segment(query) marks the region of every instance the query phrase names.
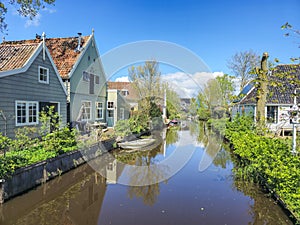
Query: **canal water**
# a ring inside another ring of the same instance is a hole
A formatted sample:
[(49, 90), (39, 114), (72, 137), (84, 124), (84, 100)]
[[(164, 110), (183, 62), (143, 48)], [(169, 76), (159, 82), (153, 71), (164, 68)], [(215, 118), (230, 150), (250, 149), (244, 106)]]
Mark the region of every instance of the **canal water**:
[(8, 201), (0, 207), (0, 223), (5, 225), (12, 224), (28, 225), (43, 224), (84, 225), (89, 224), (110, 225), (186, 225), (214, 225), (223, 224), (234, 225), (253, 224), (257, 225), (266, 224), (274, 225), (279, 224), (288, 225), (292, 223), (282, 209), (265, 192), (255, 185), (235, 180), (232, 171), (234, 165), (230, 153), (223, 148), (219, 139), (202, 128), (192, 124), (183, 128), (174, 128), (162, 133), (162, 138), (154, 149), (141, 151), (130, 152), (122, 150), (105, 154), (92, 161), (58, 177), (35, 189)]

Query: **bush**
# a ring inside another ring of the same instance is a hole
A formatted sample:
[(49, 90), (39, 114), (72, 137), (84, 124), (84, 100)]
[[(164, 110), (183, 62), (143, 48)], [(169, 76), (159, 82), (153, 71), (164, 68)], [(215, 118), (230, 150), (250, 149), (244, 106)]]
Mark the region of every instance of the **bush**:
[(249, 180), (256, 182), (267, 184), (269, 188), (277, 194), (285, 203), (293, 214), (300, 220), (300, 158), (291, 154), (291, 146), (290, 141), (282, 139), (273, 138), (257, 135), (252, 120), (246, 117), (238, 117), (232, 122), (227, 122), (226, 137), (230, 142), (233, 147), (233, 152), (237, 157), (237, 165), (234, 171), (237, 178)]

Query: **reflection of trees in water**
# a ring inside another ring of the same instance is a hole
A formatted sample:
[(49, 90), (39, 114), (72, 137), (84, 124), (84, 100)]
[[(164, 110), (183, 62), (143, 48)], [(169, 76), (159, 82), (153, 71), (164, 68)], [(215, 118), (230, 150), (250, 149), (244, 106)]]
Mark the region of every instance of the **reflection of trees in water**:
[(200, 123), (202, 122), (197, 123), (199, 122), (192, 121), (188, 123), (188, 127), (190, 132), (190, 135), (194, 137), (194, 136), (198, 136), (199, 130), (199, 126), (200, 128), (199, 123)]
[(213, 163), (216, 166), (220, 166), (220, 167), (225, 169), (227, 164), (232, 161), (231, 160), (230, 152), (226, 150), (223, 147), (221, 151), (219, 151), (214, 160)]
[(171, 127), (167, 130), (166, 137), (166, 144), (169, 145), (176, 143), (179, 139), (178, 131), (180, 127), (178, 126), (173, 126), (175, 127)]
[(198, 127), (198, 136), (197, 141), (201, 143), (206, 147), (208, 144), (208, 140), (209, 140), (208, 136), (209, 134), (207, 126), (205, 122), (199, 122)]
[(160, 193), (159, 182), (162, 181), (167, 174), (169, 169), (167, 167), (160, 164), (155, 164), (156, 160), (156, 156), (163, 153), (163, 145), (159, 145), (158, 147), (152, 150), (146, 151), (139, 151), (130, 153), (116, 154), (115, 156), (118, 161), (120, 160), (126, 164), (135, 165), (134, 170), (132, 167), (129, 171), (129, 182), (132, 186), (128, 186), (128, 194), (131, 199), (135, 197), (143, 199), (144, 204), (153, 205), (156, 201), (157, 197)]
[(146, 205), (153, 206), (156, 201), (156, 200), (160, 193), (160, 190), (159, 183), (155, 183), (155, 184), (143, 186), (130, 186), (128, 189), (128, 194), (131, 199), (135, 197), (143, 199), (144, 204)]
[(266, 224), (270, 225), (277, 224), (291, 225), (293, 224), (288, 217), (284, 217), (281, 208), (276, 204), (272, 198), (268, 197), (266, 193), (257, 185), (253, 183), (238, 180), (234, 179), (233, 185), (233, 189), (241, 192), (245, 195), (250, 197), (253, 201), (253, 204), (249, 205), (249, 215), (251, 215), (254, 221), (250, 224), (257, 225)]

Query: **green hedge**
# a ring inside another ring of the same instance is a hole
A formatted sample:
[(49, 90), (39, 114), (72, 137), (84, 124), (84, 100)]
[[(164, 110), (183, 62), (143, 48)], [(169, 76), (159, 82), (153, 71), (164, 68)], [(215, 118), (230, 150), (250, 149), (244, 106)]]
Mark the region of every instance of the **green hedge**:
[(229, 141), (233, 148), (233, 152), (238, 158), (238, 167), (234, 169), (237, 177), (258, 182), (266, 183), (271, 190), (274, 191), (287, 206), (290, 211), (295, 215), (298, 220), (300, 219), (300, 157), (291, 154), (291, 140), (267, 137), (257, 135), (251, 119), (247, 117), (237, 117), (234, 121), (228, 122), (225, 136)]
[[(44, 136), (41, 139), (37, 138), (30, 138), (26, 136), (29, 133), (22, 128), (22, 135), (19, 135), (16, 139), (13, 140), (5, 137), (0, 133), (0, 145), (2, 152), (0, 156), (0, 178), (7, 178), (18, 168), (24, 167), (51, 158), (55, 157), (66, 152), (72, 151), (77, 149), (76, 135), (76, 131), (71, 131), (66, 127), (55, 131)], [(4, 156), (4, 147), (6, 149), (6, 153)]]

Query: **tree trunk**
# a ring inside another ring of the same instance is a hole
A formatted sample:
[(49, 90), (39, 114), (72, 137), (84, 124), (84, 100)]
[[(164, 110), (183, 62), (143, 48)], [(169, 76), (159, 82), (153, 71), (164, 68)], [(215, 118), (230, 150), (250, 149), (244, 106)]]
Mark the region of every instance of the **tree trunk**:
[(256, 71), (258, 72), (258, 80), (257, 97), (256, 95), (257, 101), (256, 118), (257, 126), (261, 128), (265, 125), (265, 109), (268, 91), (268, 70), (267, 63), (268, 53), (264, 53), (262, 57), (260, 70)]

